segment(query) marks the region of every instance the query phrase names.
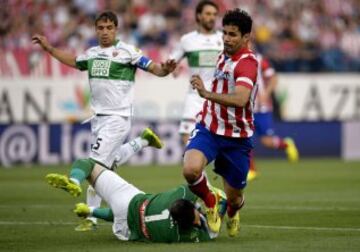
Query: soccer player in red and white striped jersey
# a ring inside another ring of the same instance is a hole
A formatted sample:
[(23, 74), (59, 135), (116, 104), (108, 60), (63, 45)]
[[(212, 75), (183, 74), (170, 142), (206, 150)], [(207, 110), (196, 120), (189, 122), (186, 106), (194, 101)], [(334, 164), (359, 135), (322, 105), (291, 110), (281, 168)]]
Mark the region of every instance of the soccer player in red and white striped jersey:
[(223, 33), (224, 51), (219, 55), (212, 84), (211, 91), (207, 91), (201, 78), (196, 75), (192, 76), (191, 81), (192, 86), (205, 100), (202, 111), (198, 118), (198, 122), (186, 148), (184, 158), (183, 173), (192, 191), (202, 199), (207, 207), (208, 222), (210, 229), (216, 232), (220, 229), (221, 221), (217, 207), (217, 199), (214, 193), (209, 190), (206, 178), (203, 174), (204, 167), (214, 160), (215, 172), (222, 176), (228, 205), (227, 211), (228, 217), (227, 229), (230, 236), (235, 236), (239, 233), (240, 223), (239, 209), (243, 206), (244, 202), (243, 190), (246, 185), (246, 181), (250, 160), (250, 152), (253, 146), (251, 137), (254, 131), (253, 114), (252, 110), (257, 86), (257, 61), (255, 55), (249, 48), (252, 19), (245, 11), (234, 9), (226, 13), (222, 21), (223, 25)]
[[(253, 67), (257, 65), (254, 53), (249, 48), (242, 48), (233, 55), (228, 56), (224, 53), (221, 54), (218, 61), (214, 79), (212, 85), (212, 90), (204, 104), (203, 110), (201, 114), (201, 124), (205, 125), (212, 133), (229, 137), (252, 137), (254, 128), (252, 109), (256, 92), (256, 88), (254, 88), (256, 81), (256, 73)], [(243, 94), (237, 99), (237, 92)], [(196, 82), (196, 76), (192, 79)]]

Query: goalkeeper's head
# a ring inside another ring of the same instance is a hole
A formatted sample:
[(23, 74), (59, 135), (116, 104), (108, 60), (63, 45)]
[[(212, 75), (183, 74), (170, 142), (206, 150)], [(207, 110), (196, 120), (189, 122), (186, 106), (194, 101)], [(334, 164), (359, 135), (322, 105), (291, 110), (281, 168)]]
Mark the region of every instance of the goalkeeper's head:
[(182, 230), (188, 230), (192, 228), (193, 226), (200, 225), (200, 218), (199, 213), (195, 208), (194, 204), (188, 200), (182, 199), (181, 199), (174, 201), (170, 208), (170, 213), (174, 221), (179, 227)]

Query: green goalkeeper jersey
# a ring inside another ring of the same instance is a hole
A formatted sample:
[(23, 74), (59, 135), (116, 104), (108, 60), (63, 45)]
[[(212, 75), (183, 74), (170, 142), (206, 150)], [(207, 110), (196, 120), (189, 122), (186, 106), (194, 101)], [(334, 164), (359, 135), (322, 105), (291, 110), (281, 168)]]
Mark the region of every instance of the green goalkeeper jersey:
[(166, 192), (155, 194), (138, 194), (130, 201), (128, 212), (128, 225), (131, 232), (130, 239), (128, 240), (137, 240), (157, 242), (194, 242), (207, 241), (215, 237), (209, 230), (208, 232), (206, 221), (202, 220), (203, 224), (198, 227), (194, 227), (190, 230), (185, 232), (181, 231), (176, 223), (171, 218), (169, 209), (174, 201), (181, 199), (186, 199), (195, 202), (197, 198), (189, 189), (187, 186), (183, 185)]

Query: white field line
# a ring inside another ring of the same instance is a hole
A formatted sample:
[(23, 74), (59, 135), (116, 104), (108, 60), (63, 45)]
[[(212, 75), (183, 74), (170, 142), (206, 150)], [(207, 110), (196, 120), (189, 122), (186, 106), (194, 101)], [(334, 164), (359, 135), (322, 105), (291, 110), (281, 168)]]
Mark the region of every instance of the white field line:
[(270, 229), (289, 230), (300, 230), (319, 231), (334, 231), (339, 232), (337, 231), (344, 232), (360, 232), (360, 228), (354, 228), (334, 227), (310, 227), (290, 226), (282, 226), (262, 225), (249, 225), (243, 224), (242, 227), (251, 228), (266, 229)]
[(284, 210), (303, 211), (359, 211), (360, 209), (360, 208), (356, 207), (332, 207), (324, 206), (326, 207), (308, 206), (271, 206), (265, 205), (267, 206), (257, 205), (246, 205), (248, 206), (244, 206), (248, 209), (252, 209), (259, 210), (257, 209), (263, 210), (261, 209), (268, 210)]
[(34, 204), (16, 205), (0, 205), (0, 209), (14, 209), (19, 208), (17, 209), (30, 208), (70, 208), (70, 209), (75, 206), (75, 202), (73, 205), (65, 204), (61, 205), (47, 204)]
[[(243, 224), (242, 227), (248, 228), (267, 229), (290, 230), (300, 230), (319, 231), (323, 231), (346, 232), (360, 232), (360, 228), (356, 228), (334, 227), (311, 227), (289, 226), (281, 226), (263, 225), (259, 225)], [(0, 226), (17, 226), (38, 225), (42, 226), (59, 225), (72, 225), (74, 226), (78, 224), (78, 222), (65, 222), (53, 221), (55, 222), (49, 221), (31, 221), (27, 222), (23, 221), (0, 221)], [(100, 224), (98, 225), (105, 226), (110, 224)]]

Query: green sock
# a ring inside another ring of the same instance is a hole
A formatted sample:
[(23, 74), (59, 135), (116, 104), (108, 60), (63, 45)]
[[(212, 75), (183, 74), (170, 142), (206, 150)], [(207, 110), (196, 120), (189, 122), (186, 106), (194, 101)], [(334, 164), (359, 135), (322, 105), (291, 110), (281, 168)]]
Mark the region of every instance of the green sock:
[(77, 180), (80, 183), (84, 181), (85, 179), (89, 177), (96, 162), (91, 159), (77, 159), (73, 164), (71, 168), (70, 174), (70, 178)]
[(95, 208), (93, 211), (92, 216), (98, 218), (108, 221), (112, 222), (114, 218), (112, 210), (109, 208)]

